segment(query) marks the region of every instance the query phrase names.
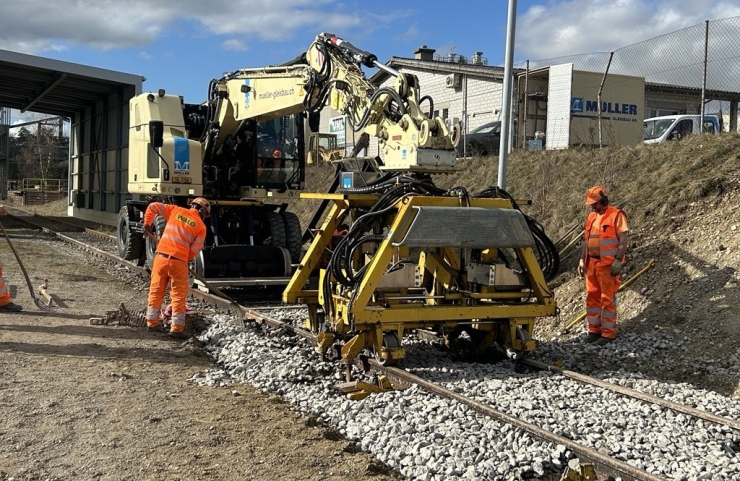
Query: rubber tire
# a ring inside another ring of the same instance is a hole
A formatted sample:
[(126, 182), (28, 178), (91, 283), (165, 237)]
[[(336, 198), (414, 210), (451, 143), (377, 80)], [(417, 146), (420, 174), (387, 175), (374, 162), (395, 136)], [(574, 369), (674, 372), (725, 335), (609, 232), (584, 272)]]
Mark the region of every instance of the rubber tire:
[(271, 241), (270, 245), (277, 247), (287, 248), (285, 224), (282, 217), (279, 212), (268, 212), (266, 217), (269, 228)]
[[(146, 267), (151, 270), (153, 265), (155, 255), (157, 246), (153, 239), (147, 236), (146, 239)], [(156, 215), (152, 223), (152, 229), (157, 237), (157, 238), (161, 239), (163, 233), (166, 226), (166, 219), (160, 215)]]
[(123, 206), (119, 212), (117, 227), (117, 243), (119, 256), (123, 259), (129, 261), (138, 260), (141, 256), (144, 245), (144, 240), (142, 235), (132, 230), (130, 224), (128, 216), (128, 206)]
[(301, 261), (302, 247), (302, 231), (299, 219), (297, 215), (291, 212), (282, 212), (282, 216), (284, 224), (286, 237), (286, 248), (290, 253), (292, 263), (296, 264)]

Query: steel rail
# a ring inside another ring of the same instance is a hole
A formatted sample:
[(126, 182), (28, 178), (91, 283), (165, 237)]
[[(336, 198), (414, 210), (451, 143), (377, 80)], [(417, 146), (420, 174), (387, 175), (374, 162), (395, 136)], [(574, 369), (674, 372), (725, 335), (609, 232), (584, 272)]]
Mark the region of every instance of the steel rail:
[(740, 431), (740, 422), (732, 419), (715, 415), (711, 413), (677, 403), (645, 393), (629, 388), (621, 386), (572, 371), (545, 364), (539, 361), (524, 358), (521, 362), (541, 370), (559, 373), (564, 376), (580, 382), (589, 384), (604, 388), (629, 397), (656, 404), (679, 413), (706, 420), (721, 425), (725, 425), (734, 429)]
[(573, 452), (579, 455), (582, 459), (591, 462), (599, 469), (610, 472), (617, 472), (623, 475), (622, 478), (634, 481), (661, 481), (665, 479), (639, 469), (616, 459), (603, 454), (593, 449), (579, 444), (567, 438), (554, 434), (535, 425), (509, 415), (492, 407), (466, 397), (456, 392), (432, 383), (401, 369), (382, 365), (377, 361), (373, 359), (369, 361), (373, 368), (383, 371), (393, 377), (418, 386), (431, 393), (455, 400), (487, 416), (522, 429), (543, 441), (564, 445)]
[[(65, 221), (34, 213), (29, 214), (23, 211), (24, 214), (28, 214), (28, 217), (35, 218), (40, 218), (51, 223), (57, 223), (72, 228), (79, 232), (83, 232), (92, 235), (108, 240), (116, 241), (117, 240), (116, 236), (78, 225)], [(27, 221), (25, 215), (11, 214), (10, 215), (19, 220)], [(29, 223), (33, 223), (32, 221), (28, 221)]]
[[(372, 368), (384, 373), (395, 382), (407, 385), (414, 384), (433, 394), (455, 400), (469, 407), (482, 414), (519, 428), (546, 442), (562, 444), (585, 460), (593, 463), (596, 467), (608, 472), (616, 472), (622, 475), (622, 478), (631, 481), (664, 481), (664, 478), (659, 477), (603, 454), (591, 448), (579, 444), (567, 438), (554, 434), (535, 425), (511, 416), (501, 411), (466, 397), (453, 391), (432, 383), (401, 369), (381, 365), (376, 359), (369, 359), (369, 363)], [(253, 310), (247, 309), (250, 319), (273, 327), (282, 328), (316, 343), (316, 336), (309, 331), (269, 317)], [(226, 305), (228, 301), (221, 300)]]
[[(72, 244), (98, 257), (101, 257), (118, 265), (129, 268), (138, 274), (146, 278), (150, 278), (150, 274), (147, 269), (136, 264), (122, 259), (115, 255), (92, 246), (47, 227), (35, 223), (23, 216), (19, 216), (9, 213), (8, 216), (37, 228), (43, 232), (54, 236), (65, 242)], [(230, 302), (222, 298), (201, 291), (195, 288), (189, 288), (188, 295), (201, 300), (229, 312)], [(38, 215), (35, 217), (44, 217)]]

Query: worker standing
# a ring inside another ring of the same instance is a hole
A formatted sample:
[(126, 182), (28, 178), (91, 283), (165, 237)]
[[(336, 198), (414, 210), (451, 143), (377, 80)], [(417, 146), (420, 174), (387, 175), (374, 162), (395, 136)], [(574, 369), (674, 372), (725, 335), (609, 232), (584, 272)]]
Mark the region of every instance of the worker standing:
[(586, 308), (589, 333), (585, 339), (586, 343), (595, 343), (600, 346), (613, 341), (616, 337), (616, 323), (617, 319), (616, 296), (620, 283), (620, 273), (624, 260), (628, 239), (628, 229), (626, 215), (622, 210), (609, 205), (608, 193), (603, 186), (594, 186), (587, 190), (585, 203), (592, 209), (587, 218), (584, 231), (585, 241), (577, 272), (581, 278), (585, 277), (587, 294), (586, 299)]
[(189, 263), (202, 250), (207, 232), (204, 220), (210, 216), (210, 202), (201, 196), (191, 202), (189, 209), (173, 205), (156, 202), (148, 205), (144, 218), (144, 229), (148, 235), (155, 238), (151, 225), (156, 215), (162, 215), (166, 220), (166, 226), (158, 242), (152, 267), (146, 319), (148, 331), (156, 331), (159, 327), (161, 307), (167, 288), (168, 280), (170, 284), (170, 293), (172, 308), (172, 315), (169, 335), (175, 338), (186, 338), (184, 332), (186, 312), (186, 299), (189, 286), (188, 279)]
[[(15, 312), (22, 311), (22, 306), (12, 302), (8, 287), (3, 277), (2, 266), (0, 264), (0, 312)], [(8, 213), (6, 206), (0, 206), (0, 216), (6, 216)]]

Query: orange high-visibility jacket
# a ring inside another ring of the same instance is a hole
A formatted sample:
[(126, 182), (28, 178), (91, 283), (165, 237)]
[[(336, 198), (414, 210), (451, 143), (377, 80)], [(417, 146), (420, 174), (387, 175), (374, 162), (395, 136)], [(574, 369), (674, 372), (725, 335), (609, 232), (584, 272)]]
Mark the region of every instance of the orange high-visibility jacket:
[(144, 218), (144, 225), (151, 225), (156, 215), (162, 215), (166, 220), (166, 226), (155, 252), (169, 255), (178, 259), (190, 261), (200, 252), (204, 245), (206, 234), (206, 227), (199, 214), (198, 210), (193, 208), (189, 209), (174, 205), (155, 202), (148, 205)]
[[(587, 217), (585, 229), (585, 237), (587, 244), (589, 257), (599, 259), (601, 264), (611, 265), (614, 261), (619, 248), (618, 232), (624, 232), (627, 230), (626, 215), (623, 210), (608, 205), (606, 211), (600, 216), (597, 213), (592, 211)], [(602, 219), (598, 230), (598, 234), (592, 232), (592, 228), (598, 217)], [(618, 221), (620, 215), (625, 216)]]

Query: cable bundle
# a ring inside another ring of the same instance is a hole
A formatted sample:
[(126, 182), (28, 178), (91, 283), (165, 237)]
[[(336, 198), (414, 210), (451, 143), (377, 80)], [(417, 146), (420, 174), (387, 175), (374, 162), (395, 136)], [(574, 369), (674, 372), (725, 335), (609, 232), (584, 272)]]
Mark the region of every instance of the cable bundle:
[[(545, 234), (544, 227), (535, 220), (526, 214), (522, 213), (530, 229), (535, 241), (535, 256), (542, 270), (544, 277), (547, 282), (553, 280), (559, 271), (560, 259), (558, 251), (551, 239)], [(504, 198), (509, 200), (514, 208), (521, 211), (513, 197), (506, 191), (495, 186), (490, 186), (474, 196), (476, 197), (491, 198)]]

